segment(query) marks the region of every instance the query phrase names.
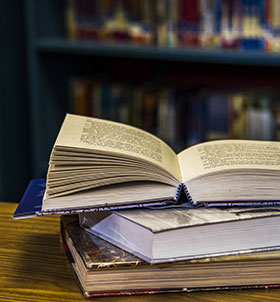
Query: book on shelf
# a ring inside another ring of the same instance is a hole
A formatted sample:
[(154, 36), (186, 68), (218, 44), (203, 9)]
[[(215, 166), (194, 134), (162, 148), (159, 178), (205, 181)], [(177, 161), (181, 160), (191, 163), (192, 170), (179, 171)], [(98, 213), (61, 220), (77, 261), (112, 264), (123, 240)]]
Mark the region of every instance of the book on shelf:
[(211, 257), (151, 265), (137, 257), (84, 230), (80, 227), (77, 215), (61, 215), (61, 232), (62, 242), (77, 281), (85, 297), (102, 296), (164, 293), (169, 292), (188, 292), (201, 290), (253, 288), (266, 288), (279, 286), (280, 282), (279, 272), (280, 264), (280, 252), (276, 250), (251, 253), (243, 253), (229, 256)]
[(240, 139), (244, 139), (246, 136), (246, 131), (249, 134), (250, 131), (247, 126), (251, 127), (247, 121), (248, 121), (247, 117), (248, 117), (246, 108), (247, 104), (246, 100), (243, 95), (239, 94), (235, 94), (234, 96), (233, 94), (230, 104), (231, 108), (230, 113), (230, 119), (231, 123), (230, 132), (231, 137), (234, 137)]
[(65, 5), (65, 24), (67, 35), (69, 39), (109, 41), (131, 44), (166, 47), (196, 46), (208, 49), (228, 49), (257, 50), (273, 52), (279, 52), (280, 48), (279, 37), (279, 0), (273, 0), (241, 0), (237, 1), (225, 0), (168, 0), (116, 1), (110, 0), (104, 1), (98, 0), (93, 2), (89, 0), (66, 0)]
[(115, 211), (105, 211), (80, 214), (80, 224), (88, 231), (152, 264), (157, 263), (170, 262), (214, 256), (229, 255), (238, 253), (280, 248), (280, 230), (278, 226), (280, 221), (280, 213), (279, 208), (268, 207), (257, 210), (250, 207), (242, 208), (238, 207), (214, 208), (203, 208), (187, 209), (181, 208), (151, 209), (135, 209)]
[(75, 0), (67, 0), (65, 3), (65, 25), (68, 38), (70, 39), (106, 41), (113, 41), (146, 45), (152, 45), (154, 38), (154, 31), (153, 10), (154, 1), (147, 0), (139, 1), (107, 1)]
[(206, 132), (205, 135), (208, 140), (214, 140), (230, 138), (230, 114), (231, 110), (230, 106), (231, 102), (230, 101), (229, 96), (221, 93), (216, 93), (212, 94), (206, 94), (206, 100), (204, 100), (204, 105), (206, 113), (204, 115), (204, 119), (206, 120), (204, 128), (201, 132)]
[(280, 143), (271, 141), (225, 140), (206, 142), (188, 148), (177, 154), (166, 144), (154, 135), (134, 127), (119, 123), (89, 117), (67, 114), (61, 128), (51, 153), (47, 178), (46, 189), (42, 203), (42, 208), (35, 211), (39, 215), (72, 210), (125, 207), (135, 205), (176, 203), (184, 192), (191, 206), (208, 205), (259, 205), (278, 204), (280, 190), (279, 186), (280, 170), (279, 153)]
[(249, 99), (247, 111), (247, 137), (251, 139), (261, 139), (268, 140), (274, 137), (274, 118), (272, 114), (270, 100), (266, 97), (262, 97), (257, 100)]
[(277, 132), (274, 121), (277, 114), (277, 108), (272, 91), (242, 91), (236, 92), (219, 90), (214, 92), (203, 89), (189, 89), (169, 86), (161, 87), (156, 85), (104, 81), (87, 78), (73, 78), (70, 84), (72, 98), (69, 108), (70, 112), (81, 115), (90, 116), (121, 122), (135, 126), (154, 134), (171, 146), (176, 153), (182, 151), (186, 146), (190, 146), (206, 140), (223, 139), (277, 140)]

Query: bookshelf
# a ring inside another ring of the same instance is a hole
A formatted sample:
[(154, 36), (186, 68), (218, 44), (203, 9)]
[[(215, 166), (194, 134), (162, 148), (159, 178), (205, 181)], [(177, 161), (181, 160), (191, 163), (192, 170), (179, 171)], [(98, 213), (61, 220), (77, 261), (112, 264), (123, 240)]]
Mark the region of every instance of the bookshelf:
[(177, 84), (197, 87), (204, 86), (214, 89), (220, 88), (249, 87), (260, 87), (277, 89), (280, 77), (280, 54), (255, 51), (210, 50), (184, 47), (177, 48), (120, 44), (108, 42), (82, 41), (67, 40), (64, 22), (65, 2), (61, 0), (25, 0), (24, 7), (27, 52), (29, 93), (31, 119), (32, 171), (32, 177), (45, 177), (50, 151), (65, 114), (69, 109), (69, 80), (73, 77), (110, 77), (118, 81), (125, 81), (129, 80), (142, 81), (163, 85), (167, 83), (173, 85)]
[(221, 50), (209, 50), (193, 48), (174, 48), (151, 46), (148, 47), (122, 44), (118, 43), (71, 40), (69, 40), (63, 37), (61, 38), (42, 38), (37, 41), (36, 46), (38, 52), (44, 53), (97, 56), (121, 58), (158, 60), (162, 61), (183, 62), (198, 62), (222, 64), (233, 64), (259, 66), (280, 66), (280, 55), (277, 53), (269, 53), (257, 51), (250, 51), (246, 52), (241, 50), (237, 51), (229, 50), (225, 51)]
[[(249, 75), (253, 80), (253, 85), (255, 80), (260, 80), (263, 86), (272, 87), (277, 87), (279, 73), (278, 68), (280, 65), (280, 54), (276, 53), (268, 53), (257, 51), (236, 51), (210, 50), (191, 48), (174, 48), (150, 46), (148, 47), (105, 42), (85, 41), (73, 41), (69, 40), (64, 37), (56, 38), (45, 38), (43, 37), (38, 39), (34, 47), (38, 56), (51, 56), (55, 57), (62, 56), (77, 59), (93, 61), (98, 61), (102, 60), (101, 64), (106, 64), (102, 67), (103, 71), (111, 61), (121, 60), (119, 65), (123, 64), (125, 60), (129, 60), (135, 64), (135, 69), (139, 67), (138, 62), (144, 63), (146, 69), (150, 65), (160, 66), (160, 72), (164, 71), (175, 70), (178, 74), (183, 73), (186, 75), (193, 74), (194, 70), (201, 76), (204, 72), (227, 78), (225, 82), (228, 82), (228, 78), (233, 80), (237, 78), (237, 75), (248, 83), (250, 83)], [(154, 67), (152, 71), (157, 72)], [(234, 73), (232, 78), (231, 73)]]

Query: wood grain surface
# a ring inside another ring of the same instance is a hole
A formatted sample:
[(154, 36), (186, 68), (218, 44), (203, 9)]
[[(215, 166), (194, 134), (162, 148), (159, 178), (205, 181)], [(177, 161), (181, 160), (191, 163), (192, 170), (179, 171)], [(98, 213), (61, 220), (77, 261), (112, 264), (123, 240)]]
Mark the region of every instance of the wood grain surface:
[[(86, 301), (83, 297), (77, 285), (70, 269), (63, 251), (60, 245), (59, 226), (59, 216), (40, 217), (21, 220), (13, 220), (12, 215), (17, 205), (12, 203), (0, 202), (0, 295), (0, 301), (15, 301), (19, 302), (24, 301), (43, 301), (47, 302), (56, 301)], [(228, 290), (223, 291), (201, 292), (136, 296), (94, 298), (89, 300), (104, 302), (110, 301), (114, 302), (125, 301), (139, 302), (164, 301), (225, 301), (229, 302), (238, 301), (280, 301), (280, 289)]]

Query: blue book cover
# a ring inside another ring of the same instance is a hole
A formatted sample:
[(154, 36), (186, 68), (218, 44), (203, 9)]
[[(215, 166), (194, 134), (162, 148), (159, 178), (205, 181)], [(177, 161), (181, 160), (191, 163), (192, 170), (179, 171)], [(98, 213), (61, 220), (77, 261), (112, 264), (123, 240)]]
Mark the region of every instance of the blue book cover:
[(24, 218), (36, 216), (38, 215), (36, 213), (40, 212), (42, 207), (42, 202), (46, 186), (46, 180), (44, 179), (33, 179), (35, 180), (31, 180), (18, 206), (13, 216), (13, 218), (19, 219), (20, 218)]

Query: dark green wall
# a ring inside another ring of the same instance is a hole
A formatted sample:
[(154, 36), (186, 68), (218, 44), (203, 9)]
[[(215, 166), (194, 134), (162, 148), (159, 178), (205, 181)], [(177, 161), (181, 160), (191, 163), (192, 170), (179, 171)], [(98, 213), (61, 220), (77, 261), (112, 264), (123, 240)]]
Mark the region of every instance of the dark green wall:
[(0, 147), (0, 201), (13, 201), (18, 202), (29, 180), (30, 174), (30, 170), (28, 124), (28, 116), (26, 70), (24, 35), (23, 1), (19, 0), (0, 1), (0, 39), (1, 43), (0, 52)]

